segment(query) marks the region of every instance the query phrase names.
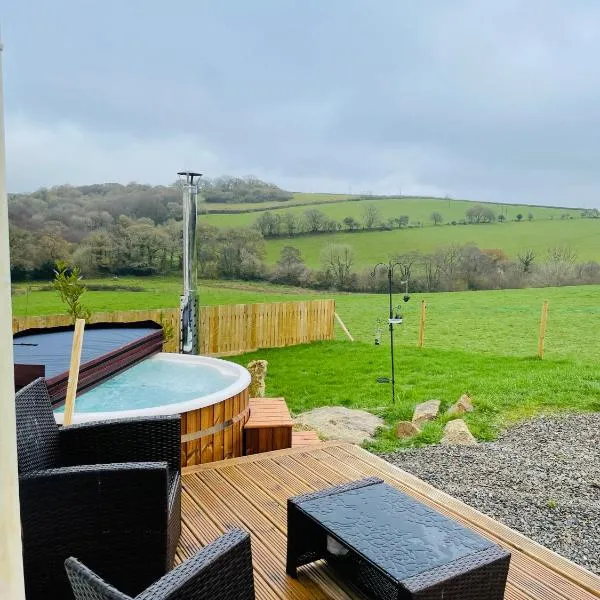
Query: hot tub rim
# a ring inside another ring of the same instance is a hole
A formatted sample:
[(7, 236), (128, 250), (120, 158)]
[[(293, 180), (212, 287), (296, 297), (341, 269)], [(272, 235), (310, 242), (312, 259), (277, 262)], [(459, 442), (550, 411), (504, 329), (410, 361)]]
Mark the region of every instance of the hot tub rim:
[[(238, 379), (228, 386), (216, 392), (190, 400), (178, 403), (138, 409), (104, 412), (77, 412), (77, 405), (72, 420), (72, 424), (142, 417), (163, 416), (181, 414), (217, 404), (237, 395), (249, 387), (251, 380), (250, 374), (242, 365), (214, 357), (197, 355), (186, 355), (171, 353), (160, 352), (148, 358), (159, 358), (165, 360), (171, 360), (179, 362), (190, 362), (212, 366), (219, 365), (225, 370), (232, 371), (238, 374)], [(57, 424), (62, 425), (64, 413), (53, 413)]]

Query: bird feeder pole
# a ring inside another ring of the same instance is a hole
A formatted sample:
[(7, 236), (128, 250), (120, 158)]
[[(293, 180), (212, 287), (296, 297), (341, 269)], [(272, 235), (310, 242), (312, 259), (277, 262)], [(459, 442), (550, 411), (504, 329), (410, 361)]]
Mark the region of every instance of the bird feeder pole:
[[(395, 371), (394, 348), (394, 324), (402, 324), (402, 315), (394, 315), (393, 296), (393, 283), (394, 269), (401, 264), (390, 262), (388, 263), (379, 263), (373, 268), (372, 275), (374, 277), (379, 269), (387, 271), (389, 303), (389, 317), (388, 321), (390, 337), (391, 367), (391, 378), (392, 404), (395, 404)], [(408, 301), (408, 280), (400, 282), (406, 286), (405, 290), (404, 301)]]
[(13, 362), (11, 292), (7, 195), (4, 139), (2, 73), (2, 44), (0, 40), (0, 598), (14, 600), (25, 600), (22, 555), (17, 458), (14, 377)]

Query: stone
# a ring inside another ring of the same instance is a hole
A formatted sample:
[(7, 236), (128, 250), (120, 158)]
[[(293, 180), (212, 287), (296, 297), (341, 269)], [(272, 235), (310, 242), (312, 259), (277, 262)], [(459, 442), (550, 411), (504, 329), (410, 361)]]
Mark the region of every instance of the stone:
[(467, 412), (471, 412), (475, 409), (472, 403), (472, 400), (468, 394), (463, 394), (456, 403), (453, 404), (447, 411), (446, 415), (461, 415)]
[(440, 404), (440, 400), (430, 400), (420, 404), (415, 407), (412, 419), (412, 423), (419, 426), (427, 421), (434, 420), (438, 415)]
[(341, 406), (324, 406), (297, 415), (294, 420), (295, 424), (303, 426), (317, 431), (320, 437), (330, 440), (336, 440), (348, 442), (355, 444), (361, 444), (371, 439), (377, 430), (385, 424), (383, 419), (364, 410), (352, 409)]
[(476, 445), (477, 441), (472, 434), (464, 420), (460, 419), (455, 419), (447, 423), (444, 429), (444, 434), (441, 441), (441, 444), (446, 445)]
[(247, 364), (247, 369), (250, 373), (251, 377), (251, 382), (249, 388), (249, 396), (252, 398), (258, 398), (265, 397), (266, 390), (265, 383), (265, 379), (268, 365), (268, 361), (264, 360), (254, 360)]
[(420, 433), (420, 429), (415, 425), (411, 422), (407, 421), (400, 421), (396, 427), (396, 436), (399, 438), (409, 438), (419, 433)]

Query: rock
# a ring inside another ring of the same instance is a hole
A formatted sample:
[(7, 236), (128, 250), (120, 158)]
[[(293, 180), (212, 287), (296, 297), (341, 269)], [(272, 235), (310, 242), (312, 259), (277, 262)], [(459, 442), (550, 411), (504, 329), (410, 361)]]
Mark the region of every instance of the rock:
[(407, 421), (401, 421), (397, 424), (396, 431), (396, 436), (399, 438), (409, 438), (419, 433), (420, 433), (420, 429), (411, 422)]
[(474, 409), (472, 402), (472, 400), (468, 394), (463, 394), (455, 404), (454, 404), (448, 409), (446, 414), (451, 415), (459, 415), (463, 414), (467, 412), (472, 412)]
[(384, 426), (384, 420), (366, 411), (337, 406), (323, 406), (301, 414), (294, 419), (295, 423), (317, 431), (323, 437), (329, 440), (339, 440), (357, 444), (361, 444), (371, 438), (379, 427)]
[(248, 363), (247, 368), (251, 376), (251, 382), (249, 388), (249, 396), (253, 398), (265, 397), (265, 379), (268, 365), (268, 361), (264, 360), (255, 360)]
[(445, 445), (476, 445), (477, 441), (471, 433), (465, 421), (461, 419), (455, 419), (447, 423), (444, 429), (444, 434), (441, 443)]
[(434, 420), (438, 414), (440, 405), (440, 400), (429, 400), (429, 401), (419, 404), (415, 408), (412, 419), (412, 422), (416, 427), (427, 421)]

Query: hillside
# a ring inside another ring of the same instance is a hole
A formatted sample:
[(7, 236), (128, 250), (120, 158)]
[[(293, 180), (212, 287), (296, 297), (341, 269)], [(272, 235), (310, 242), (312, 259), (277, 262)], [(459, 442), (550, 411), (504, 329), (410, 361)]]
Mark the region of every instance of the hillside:
[(273, 239), (266, 242), (267, 262), (272, 263), (277, 262), (282, 247), (291, 245), (299, 249), (307, 265), (315, 268), (319, 267), (322, 248), (332, 243), (350, 245), (354, 251), (354, 269), (371, 266), (391, 255), (412, 252), (430, 253), (441, 247), (454, 243), (461, 244), (473, 243), (483, 249), (501, 249), (511, 258), (516, 258), (517, 253), (527, 248), (533, 249), (538, 256), (543, 257), (549, 248), (559, 246), (569, 246), (576, 252), (578, 261), (596, 260), (600, 262), (600, 219), (577, 219), (569, 220), (547, 220), (527, 222), (512, 222), (470, 225), (443, 225), (401, 230), (341, 232)]
[[(422, 253), (429, 257), (410, 258), (414, 286), (428, 291), (600, 283), (600, 212), (587, 210), (525, 205), (507, 205), (445, 198), (352, 196), (331, 194), (292, 193), (252, 177), (240, 178), (223, 177), (213, 180), (202, 180), (199, 226), (199, 269), (203, 277), (257, 279), (312, 287), (362, 291), (379, 290), (379, 281), (363, 277), (365, 269), (394, 255)], [(166, 275), (178, 271), (182, 258), (181, 230), (182, 226), (181, 190), (174, 186), (100, 184), (87, 186), (61, 186), (9, 197), (11, 275), (14, 281), (50, 279), (57, 258), (78, 264), (85, 275)], [(331, 246), (326, 263), (321, 260), (325, 247)], [(287, 246), (285, 257), (280, 261), (282, 249)], [(530, 257), (523, 263), (525, 249)]]
[[(391, 218), (407, 215), (412, 223), (420, 222), (427, 226), (432, 224), (430, 219), (432, 212), (440, 212), (444, 223), (464, 219), (466, 211), (476, 203), (492, 209), (495, 215), (503, 214), (507, 221), (514, 220), (518, 214), (522, 214), (525, 220), (530, 212), (535, 219), (561, 219), (565, 214), (579, 219), (581, 213), (581, 209), (570, 209), (525, 205), (517, 205), (482, 203), (465, 200), (413, 197), (406, 197), (367, 199), (361, 199), (354, 197), (318, 194), (294, 194), (289, 203), (269, 203), (270, 213), (282, 215), (290, 213), (300, 216), (307, 210), (309, 204), (318, 204), (317, 208), (330, 218), (342, 223), (344, 218), (349, 216), (361, 221), (368, 207), (376, 208), (384, 222)], [(254, 224), (260, 213), (250, 211), (267, 209), (267, 203), (260, 204), (228, 205), (221, 208), (249, 211), (237, 214), (207, 214), (202, 217), (205, 222), (221, 228), (230, 227), (246, 227)], [(214, 211), (217, 206), (213, 203), (204, 203), (199, 206), (201, 211)], [(303, 203), (304, 206), (291, 206)]]

